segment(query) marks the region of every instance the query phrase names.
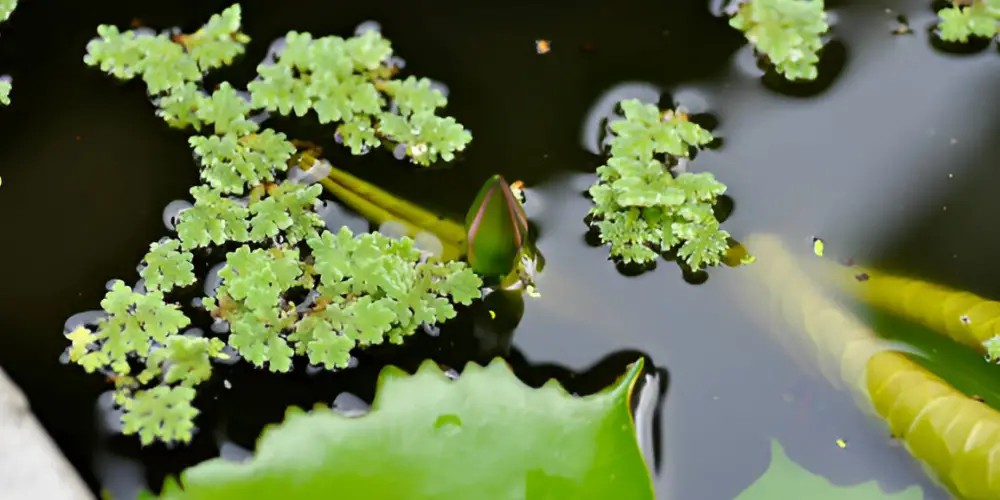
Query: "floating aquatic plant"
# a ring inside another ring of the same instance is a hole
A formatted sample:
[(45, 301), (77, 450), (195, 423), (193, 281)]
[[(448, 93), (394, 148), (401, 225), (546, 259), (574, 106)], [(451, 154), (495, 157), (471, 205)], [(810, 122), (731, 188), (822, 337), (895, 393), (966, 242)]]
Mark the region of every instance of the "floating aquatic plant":
[[(10, 93), (12, 89), (12, 84), (10, 76), (5, 76), (0, 79), (0, 104), (5, 105), (10, 105)], [(0, 0), (0, 23), (7, 21), (13, 13), (17, 6), (19, 0)]]
[(714, 139), (710, 132), (690, 120), (684, 113), (671, 110), (661, 112), (656, 106), (631, 99), (619, 103), (625, 118), (609, 125), (613, 135), (608, 162), (597, 169), (599, 180), (588, 190), (595, 204), (589, 212), (590, 224), (598, 229), (602, 243), (610, 245), (611, 256), (625, 263), (646, 264), (656, 259), (661, 252), (677, 247), (677, 254), (694, 270), (719, 263), (727, 251), (729, 234), (721, 229), (713, 211), (714, 202), (727, 188), (710, 173), (682, 172), (675, 176), (669, 168), (680, 160), (689, 158), (692, 148), (706, 145)]
[(85, 62), (126, 81), (140, 75), (151, 94), (157, 96), (158, 114), (173, 126), (200, 129), (206, 123), (215, 123), (215, 134), (233, 133), (237, 136), (253, 131), (252, 122), (233, 123), (226, 118), (242, 116), (250, 110), (276, 112), (285, 115), (305, 116), (311, 109), (321, 123), (338, 123), (337, 136), (357, 155), (383, 143), (400, 146), (414, 163), (425, 166), (440, 160), (449, 161), (471, 141), (471, 134), (453, 118), (437, 116), (436, 111), (447, 104), (447, 97), (427, 79), (410, 76), (402, 80), (393, 79), (399, 70), (393, 58), (392, 44), (374, 29), (347, 39), (335, 36), (315, 37), (308, 33), (288, 32), (275, 61), (266, 60), (257, 67), (259, 77), (248, 84), (249, 99), (245, 99), (230, 88), (225, 94), (210, 98), (198, 88), (204, 72), (228, 64), (245, 50), (249, 37), (239, 31), (241, 11), (237, 3), (211, 18), (205, 26), (191, 35), (152, 34), (133, 31), (120, 32), (115, 26), (103, 25), (98, 28), (99, 38), (90, 43)]
[[(212, 361), (237, 354), (255, 365), (277, 372), (289, 371), (296, 354), (332, 370), (347, 367), (353, 349), (386, 342), (399, 343), (423, 324), (434, 324), (455, 317), (454, 303), (469, 304), (480, 296), (481, 279), (463, 262), (444, 262), (420, 252), (411, 238), (392, 239), (377, 233), (356, 235), (346, 228), (328, 232), (315, 210), (323, 186), (285, 181), (281, 176), (295, 160), (296, 146), (281, 133), (263, 127), (249, 114), (257, 110), (316, 110), (322, 120), (343, 119), (346, 127), (361, 130), (364, 116), (375, 115), (382, 138), (403, 136), (388, 129), (406, 126), (408, 145), (425, 144), (428, 150), (410, 156), (418, 163), (450, 158), (468, 142), (469, 134), (452, 120), (433, 116), (434, 109), (444, 104), (443, 96), (423, 80), (389, 81), (395, 70), (388, 65), (389, 42), (372, 31), (348, 40), (291, 33), (278, 64), (261, 64), (262, 78), (252, 83), (251, 98), (245, 98), (225, 81), (209, 94), (199, 87), (204, 72), (233, 62), (250, 38), (239, 32), (241, 11), (236, 4), (215, 15), (194, 34), (156, 34), (125, 31), (106, 25), (98, 27), (99, 38), (88, 44), (85, 62), (121, 79), (142, 78), (159, 107), (158, 114), (175, 127), (190, 127), (202, 133), (189, 139), (205, 183), (190, 189), (195, 204), (179, 213), (175, 236), (152, 244), (141, 266), (142, 281), (133, 287), (116, 280), (101, 304), (106, 315), (91, 329), (81, 325), (70, 332), (68, 358), (88, 371), (107, 373), (116, 385), (115, 401), (123, 410), (124, 434), (138, 434), (142, 443), (190, 441), (198, 411), (192, 405), (198, 385), (211, 377)], [(170, 301), (170, 292), (195, 284), (194, 261), (205, 249), (226, 244), (231, 248), (219, 273), (222, 283), (200, 300), (200, 306), (229, 328), (226, 338), (182, 334), (191, 322), (178, 304)], [(282, 82), (277, 75), (296, 67), (297, 83)], [(383, 90), (396, 98), (394, 111), (384, 110)]]
[(1000, 0), (953, 0), (952, 5), (938, 11), (939, 22), (938, 29), (939, 35), (943, 41), (966, 43), (971, 38), (994, 39), (1000, 32)]
[(742, 31), (757, 53), (762, 54), (777, 71), (789, 80), (815, 80), (818, 75), (817, 64), (819, 60), (819, 52), (824, 44), (822, 37), (829, 29), (823, 0), (743, 0), (736, 10), (729, 22), (731, 26)]

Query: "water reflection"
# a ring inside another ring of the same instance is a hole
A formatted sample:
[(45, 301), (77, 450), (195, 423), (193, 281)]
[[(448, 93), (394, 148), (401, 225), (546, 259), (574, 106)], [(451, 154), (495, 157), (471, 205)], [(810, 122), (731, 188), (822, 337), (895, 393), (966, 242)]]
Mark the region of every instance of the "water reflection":
[(586, 116), (581, 133), (581, 141), (584, 148), (594, 154), (601, 155), (603, 147), (599, 139), (604, 136), (603, 130), (608, 120), (615, 116), (618, 101), (635, 98), (645, 102), (657, 102), (661, 94), (661, 89), (651, 82), (623, 82), (616, 85), (597, 98), (585, 115)]

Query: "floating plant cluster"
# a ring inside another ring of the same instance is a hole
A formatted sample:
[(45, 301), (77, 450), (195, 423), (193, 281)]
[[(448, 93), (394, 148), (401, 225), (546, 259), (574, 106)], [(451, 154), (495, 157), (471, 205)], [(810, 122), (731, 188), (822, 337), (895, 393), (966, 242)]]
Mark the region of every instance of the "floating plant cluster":
[[(729, 24), (743, 33), (756, 52), (777, 72), (790, 81), (811, 81), (818, 77), (818, 64), (825, 37), (830, 29), (824, 0), (735, 0), (727, 11), (730, 15)], [(939, 10), (936, 34), (942, 41), (966, 44), (972, 39), (993, 40), (1000, 34), (1000, 0), (952, 0), (949, 5)]]
[(995, 39), (1000, 31), (1000, 0), (969, 0), (959, 1), (952, 1), (952, 6), (946, 7), (938, 12), (940, 22), (938, 26), (938, 33), (942, 40), (949, 42), (967, 43), (971, 38)]
[(824, 0), (747, 0), (738, 4), (729, 22), (731, 26), (743, 32), (749, 42), (757, 52), (764, 56), (777, 72), (789, 80), (815, 80), (818, 75), (817, 64), (819, 60), (819, 53), (825, 43), (822, 38), (828, 31), (827, 15), (824, 9)]
[[(241, 9), (235, 4), (212, 18), (194, 34), (153, 34), (99, 26), (99, 38), (89, 43), (85, 62), (123, 80), (141, 77), (164, 119), (174, 127), (190, 127), (202, 133), (188, 139), (201, 167), (203, 184), (190, 189), (195, 204), (179, 213), (175, 236), (152, 244), (142, 263), (142, 286), (115, 281), (101, 304), (106, 315), (91, 329), (81, 325), (70, 333), (69, 359), (90, 372), (106, 372), (116, 383), (115, 401), (123, 408), (124, 434), (138, 434), (142, 443), (191, 440), (198, 410), (192, 406), (196, 386), (211, 377), (212, 360), (238, 355), (257, 366), (276, 372), (290, 371), (295, 354), (330, 369), (347, 367), (353, 349), (387, 342), (398, 343), (421, 327), (455, 317), (454, 303), (467, 304), (480, 297), (481, 279), (463, 262), (442, 262), (421, 252), (410, 238), (391, 239), (378, 233), (356, 235), (346, 228), (328, 232), (316, 211), (322, 185), (281, 181), (278, 176), (298, 161), (296, 146), (282, 133), (261, 126), (251, 112), (305, 113), (314, 109), (322, 122), (340, 121), (339, 133), (356, 154), (384, 140), (406, 145), (411, 161), (424, 166), (462, 150), (472, 136), (453, 119), (434, 115), (447, 100), (424, 79), (395, 80), (390, 43), (374, 30), (346, 39), (289, 32), (278, 60), (259, 65), (260, 78), (249, 84), (249, 99), (224, 82), (210, 94), (199, 88), (204, 72), (229, 64), (242, 53), (250, 38), (240, 32)], [(181, 334), (191, 321), (169, 295), (196, 282), (194, 260), (223, 245), (230, 248), (219, 276), (223, 282), (199, 303), (230, 330), (226, 340)]]
[[(0, 78), (0, 104), (5, 105), (10, 105), (10, 93), (12, 89), (12, 80), (9, 76), (5, 75)], [(0, 0), (0, 23), (7, 21), (13, 13), (17, 6), (19, 0)]]
[(588, 190), (594, 204), (589, 213), (590, 224), (598, 229), (602, 242), (610, 246), (611, 257), (626, 263), (646, 264), (657, 259), (660, 253), (676, 248), (678, 254), (695, 272), (705, 266), (719, 264), (729, 247), (727, 232), (721, 229), (713, 209), (716, 199), (727, 190), (711, 173), (681, 172), (675, 176), (670, 170), (681, 161), (687, 161), (693, 148), (707, 145), (714, 139), (710, 132), (688, 119), (685, 113), (673, 110), (662, 111), (654, 105), (631, 99), (619, 103), (625, 118), (609, 124), (611, 133), (610, 158), (597, 169), (598, 181)]

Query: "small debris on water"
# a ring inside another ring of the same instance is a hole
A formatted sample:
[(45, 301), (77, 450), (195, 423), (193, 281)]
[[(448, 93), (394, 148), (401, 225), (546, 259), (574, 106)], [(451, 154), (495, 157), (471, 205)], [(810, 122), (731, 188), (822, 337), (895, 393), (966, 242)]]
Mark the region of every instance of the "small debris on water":
[(950, 145), (954, 145), (958, 143), (958, 139), (955, 138), (951, 138), (950, 141)]
[(816, 256), (820, 257), (824, 257), (824, 251), (825, 245), (823, 240), (815, 236), (812, 241), (813, 241), (813, 251)]
[(224, 379), (223, 384), (226, 390), (233, 388), (231, 383), (228, 379)]
[(510, 188), (511, 192), (520, 203), (524, 204), (526, 201), (524, 190), (524, 184), (522, 180), (518, 180), (510, 184)]
[(837, 438), (836, 443), (839, 447), (843, 449), (847, 447), (847, 443), (845, 440), (841, 439), (838, 439)]
[(540, 39), (535, 41), (535, 45), (537, 54), (545, 54), (551, 51), (551, 44), (549, 40)]
[(897, 16), (896, 20), (898, 24), (896, 28), (891, 32), (895, 35), (901, 35), (912, 34), (913, 31), (909, 24), (907, 17), (901, 14)]
[(496, 315), (495, 311), (491, 310), (488, 311), (491, 319), (496, 319)]

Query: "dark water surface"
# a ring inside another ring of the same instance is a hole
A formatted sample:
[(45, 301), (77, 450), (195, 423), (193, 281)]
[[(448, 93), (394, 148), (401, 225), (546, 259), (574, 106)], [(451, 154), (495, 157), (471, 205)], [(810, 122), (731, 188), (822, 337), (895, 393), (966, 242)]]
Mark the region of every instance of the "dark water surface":
[[(447, 83), (450, 113), (474, 133), (464, 160), (447, 171), (420, 171), (397, 163), (387, 151), (356, 158), (335, 148), (328, 150), (334, 163), (421, 204), (446, 212), (462, 214), (487, 176), (496, 172), (529, 185), (527, 209), (548, 264), (539, 284), (543, 297), (526, 301), (509, 357), (521, 377), (535, 385), (556, 374), (574, 391), (589, 392), (609, 383), (640, 353), (650, 356), (669, 385), (659, 420), (658, 497), (685, 500), (730, 500), (769, 465), (769, 440), (777, 437), (794, 460), (842, 485), (877, 480), (888, 492), (927, 481), (916, 463), (842, 393), (805, 374), (730, 302), (739, 269), (713, 269), (704, 285), (689, 285), (671, 261), (637, 278), (624, 278), (607, 259), (607, 250), (586, 245), (582, 220), (591, 203), (580, 195), (594, 179), (596, 132), (610, 102), (629, 96), (657, 100), (667, 93), (693, 111), (713, 114), (723, 146), (700, 154), (692, 168), (711, 170), (730, 188), (736, 209), (724, 225), (737, 238), (766, 230), (807, 246), (814, 235), (826, 238), (828, 251), (910, 272), (990, 297), (1000, 297), (1000, 231), (995, 230), (1000, 142), (1000, 58), (995, 47), (977, 55), (951, 56), (931, 48), (925, 28), (934, 13), (925, 1), (831, 2), (838, 44), (827, 51), (828, 89), (809, 99), (784, 95), (762, 85), (743, 39), (701, 1), (464, 2), (244, 1), (244, 29), (254, 40), (245, 59), (217, 76), (243, 86), (273, 40), (290, 30), (347, 36), (363, 21), (376, 19), (411, 72)], [(161, 210), (197, 183), (197, 172), (182, 132), (169, 130), (154, 114), (140, 84), (121, 85), (82, 63), (83, 50), (100, 22), (126, 26), (136, 17), (150, 27), (193, 29), (230, 2), (201, 0), (161, 2), (24, 0), (9, 23), (0, 26), (0, 71), (14, 75), (13, 105), (0, 111), (0, 223), (4, 244), (0, 249), (0, 363), (27, 394), (39, 419), (93, 487), (105, 486), (121, 495), (208, 457), (251, 446), (262, 425), (280, 420), (286, 405), (330, 401), (346, 390), (370, 402), (378, 369), (390, 362), (412, 369), (426, 356), (455, 367), (506, 351), (478, 310), (457, 319), (436, 338), (419, 335), (402, 349), (378, 349), (359, 355), (359, 367), (339, 375), (272, 375), (243, 366), (223, 367), (202, 398), (201, 431), (188, 449), (139, 448), (134, 438), (104, 438), (97, 399), (107, 388), (101, 378), (59, 363), (65, 320), (74, 314), (99, 308), (106, 280), (120, 278), (134, 284), (137, 264), (150, 243), (166, 235)], [(325, 141), (329, 132), (306, 123), (274, 122), (299, 138)], [(892, 36), (896, 14), (907, 13), (916, 34)], [(552, 40), (552, 51), (542, 57), (535, 53), (535, 39)], [(927, 485), (927, 498), (948, 498), (942, 491)]]

